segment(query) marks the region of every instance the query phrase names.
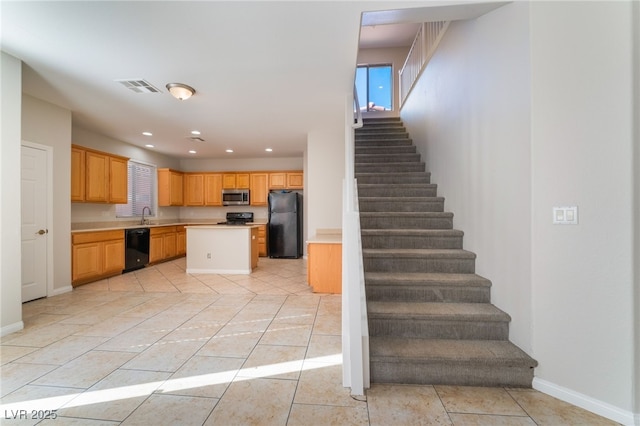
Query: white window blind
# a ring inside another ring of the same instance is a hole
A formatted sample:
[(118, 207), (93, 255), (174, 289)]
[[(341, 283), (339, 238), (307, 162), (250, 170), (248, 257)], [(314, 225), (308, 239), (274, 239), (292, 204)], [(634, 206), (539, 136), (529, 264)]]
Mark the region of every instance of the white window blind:
[(129, 159), (128, 166), (128, 204), (116, 204), (116, 217), (129, 217), (142, 216), (142, 211), (145, 206), (151, 208), (151, 214), (145, 212), (147, 217), (156, 215), (156, 204), (153, 202), (154, 198), (157, 175), (155, 166), (144, 164)]

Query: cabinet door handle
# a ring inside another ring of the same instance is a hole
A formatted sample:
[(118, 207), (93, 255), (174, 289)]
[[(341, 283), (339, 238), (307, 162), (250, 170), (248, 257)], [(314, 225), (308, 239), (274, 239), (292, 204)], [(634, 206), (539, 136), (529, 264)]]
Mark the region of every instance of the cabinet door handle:
[(47, 233), (48, 233), (48, 229), (41, 229), (35, 233), (38, 235), (43, 235)]

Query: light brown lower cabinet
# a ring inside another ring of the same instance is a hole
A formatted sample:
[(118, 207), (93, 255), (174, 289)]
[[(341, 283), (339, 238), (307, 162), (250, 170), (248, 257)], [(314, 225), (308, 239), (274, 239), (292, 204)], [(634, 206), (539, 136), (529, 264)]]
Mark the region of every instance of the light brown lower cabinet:
[(80, 233), (72, 234), (72, 285), (75, 286), (111, 276), (120, 274), (124, 268), (125, 264), (124, 255), (125, 249), (124, 230), (114, 230), (112, 231), (103, 231)]
[(251, 231), (251, 269), (256, 268), (258, 264), (259, 252), (259, 238), (258, 236), (259, 232), (259, 228), (252, 228)]
[(186, 230), (183, 224), (176, 227), (176, 255), (180, 256), (186, 254)]
[(186, 254), (186, 234), (184, 231), (184, 226), (164, 226), (160, 227), (152, 227), (150, 230), (150, 247), (149, 262), (154, 263), (170, 259), (182, 255)]
[(261, 257), (265, 257), (268, 255), (267, 248), (267, 224), (260, 224), (257, 232), (258, 240), (258, 255)]
[(322, 293), (331, 293), (340, 294), (342, 289), (342, 243), (309, 243), (307, 247), (308, 269), (308, 283), (312, 288), (313, 292)]

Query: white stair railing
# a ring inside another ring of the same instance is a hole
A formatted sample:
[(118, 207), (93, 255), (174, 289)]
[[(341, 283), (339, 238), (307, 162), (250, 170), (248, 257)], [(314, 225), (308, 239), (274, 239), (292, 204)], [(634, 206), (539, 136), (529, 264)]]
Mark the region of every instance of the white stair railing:
[(416, 82), (431, 58), (441, 40), (449, 25), (450, 21), (437, 21), (435, 22), (427, 22), (422, 24), (414, 40), (404, 64), (402, 68), (399, 72), (400, 98), (401, 109), (407, 97), (413, 88)]
[(345, 145), (345, 179), (343, 185), (342, 282), (342, 342), (343, 364), (343, 386), (350, 387), (352, 395), (364, 395), (364, 389), (370, 387), (369, 362), (369, 338), (366, 307), (360, 226), (357, 187), (357, 182), (355, 176), (355, 129), (363, 125), (357, 94), (354, 86), (354, 97), (347, 96), (346, 112)]

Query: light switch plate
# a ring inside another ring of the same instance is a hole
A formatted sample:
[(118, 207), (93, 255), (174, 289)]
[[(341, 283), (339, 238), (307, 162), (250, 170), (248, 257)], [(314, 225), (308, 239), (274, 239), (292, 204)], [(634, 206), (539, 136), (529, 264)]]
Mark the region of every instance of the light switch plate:
[(570, 225), (578, 225), (578, 206), (568, 206), (566, 207), (553, 207), (553, 224)]

